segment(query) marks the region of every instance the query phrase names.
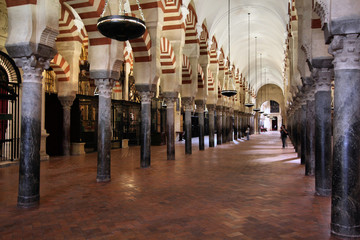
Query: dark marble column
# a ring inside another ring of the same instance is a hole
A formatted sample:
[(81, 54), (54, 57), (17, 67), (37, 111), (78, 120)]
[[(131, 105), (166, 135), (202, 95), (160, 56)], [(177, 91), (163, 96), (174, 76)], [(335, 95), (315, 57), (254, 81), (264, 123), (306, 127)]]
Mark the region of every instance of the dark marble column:
[(227, 119), (227, 140), (228, 142), (233, 141), (232, 134), (232, 114), (233, 116), (232, 110), (230, 107), (228, 112)]
[(242, 113), (243, 112), (239, 111), (238, 116), (238, 138), (241, 139), (242, 137)]
[(216, 113), (217, 119), (217, 145), (221, 145), (222, 143), (222, 114), (223, 116), (222, 109), (223, 109), (222, 106), (216, 106), (216, 111), (217, 115)]
[[(331, 88), (332, 70), (325, 68), (320, 69), (316, 68), (314, 70), (314, 76), (316, 80), (315, 85), (316, 86), (315, 91), (315, 189), (316, 195), (323, 196), (331, 196), (331, 190), (332, 165), (331, 156)], [(330, 58), (329, 64), (331, 64), (331, 60)]]
[(110, 163), (111, 159), (110, 155), (111, 151), (111, 140), (112, 136), (111, 117), (111, 98), (112, 88), (114, 83), (112, 79), (96, 79), (95, 83), (98, 89), (99, 96), (98, 115), (98, 151), (97, 174), (97, 182), (107, 182), (111, 180), (110, 167)]
[(307, 110), (306, 102), (306, 98), (303, 96), (301, 100), (300, 119), (301, 130), (300, 132), (301, 138), (300, 136), (301, 146), (301, 164), (303, 164), (304, 165), (306, 161), (306, 121), (307, 123), (306, 116), (306, 108)]
[(207, 106), (209, 117), (209, 147), (214, 147), (215, 145), (214, 139), (215, 131), (215, 111), (216, 105), (212, 104), (207, 104)]
[(63, 109), (63, 155), (65, 156), (69, 156), (70, 154), (70, 133), (71, 107), (75, 98), (75, 96), (60, 96), (58, 97), (62, 105)]
[(205, 101), (201, 100), (195, 100), (196, 108), (197, 114), (198, 112), (199, 126), (199, 150), (205, 150), (204, 138), (205, 134), (204, 123), (204, 115)]
[(182, 100), (182, 105), (184, 106), (185, 118), (184, 122), (185, 134), (185, 154), (192, 154), (192, 129), (191, 116), (193, 103), (193, 99), (189, 97), (183, 97)]
[(360, 129), (359, 125), (360, 113), (359, 109), (360, 103), (360, 39), (358, 34), (351, 34), (347, 35), (335, 35), (330, 46), (329, 52), (334, 55), (335, 84), (334, 107), (334, 130), (333, 169), (332, 186), (331, 229), (332, 233), (343, 236), (360, 237), (360, 133)]
[(175, 102), (177, 98), (174, 96), (179, 94), (177, 93), (163, 93), (165, 102), (167, 106), (166, 111), (166, 127), (167, 147), (167, 160), (175, 160), (175, 143), (174, 118), (174, 108)]
[(314, 94), (315, 86), (312, 79), (308, 78), (309, 82), (307, 84), (311, 86), (308, 91), (307, 94), (307, 103), (306, 120), (307, 118), (306, 127), (306, 154), (305, 171), (305, 175), (309, 176), (313, 176), (315, 173), (315, 101)]
[(239, 119), (238, 121), (239, 112), (235, 110), (234, 113), (234, 119), (233, 117), (234, 125), (234, 140), (237, 140), (238, 138), (238, 131), (239, 125), (238, 127)]
[(297, 141), (297, 150), (298, 156), (300, 159), (302, 154), (301, 141), (301, 130), (302, 132), (301, 125), (301, 114), (302, 110), (301, 101), (301, 96), (299, 96), (298, 106), (296, 115), (297, 119), (297, 137), (296, 143)]
[(40, 195), (40, 152), (41, 130), (41, 107), (42, 85), (42, 71), (49, 66), (49, 60), (46, 60), (33, 56), (15, 59), (18, 66), (22, 68), (23, 72), (21, 107), (21, 137), (20, 154), (19, 173), (18, 206), (23, 208), (34, 207), (39, 204)]
[(223, 108), (222, 123), (222, 142), (225, 143), (227, 142), (227, 122), (228, 108), (224, 106)]
[[(150, 167), (151, 161), (151, 106), (151, 101), (154, 95), (154, 94), (149, 87), (149, 91), (144, 89), (143, 91), (138, 90), (138, 92), (141, 98), (141, 134), (140, 139), (141, 145), (140, 164), (141, 168), (146, 168)], [(138, 85), (136, 89), (139, 89)]]

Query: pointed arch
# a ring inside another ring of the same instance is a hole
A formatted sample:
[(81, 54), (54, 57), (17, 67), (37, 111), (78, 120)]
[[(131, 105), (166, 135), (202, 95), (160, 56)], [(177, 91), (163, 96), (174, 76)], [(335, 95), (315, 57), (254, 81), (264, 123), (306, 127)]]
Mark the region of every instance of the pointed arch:
[(170, 74), (175, 73), (175, 61), (176, 61), (174, 52), (172, 46), (170, 42), (167, 38), (163, 37), (160, 40), (160, 62), (162, 70), (162, 74)]
[(70, 66), (66, 60), (60, 54), (56, 54), (54, 58), (51, 60), (50, 65), (55, 73), (58, 81), (69, 81), (70, 79)]
[(187, 56), (185, 55), (183, 55), (182, 70), (182, 84), (192, 84), (192, 70), (190, 62)]

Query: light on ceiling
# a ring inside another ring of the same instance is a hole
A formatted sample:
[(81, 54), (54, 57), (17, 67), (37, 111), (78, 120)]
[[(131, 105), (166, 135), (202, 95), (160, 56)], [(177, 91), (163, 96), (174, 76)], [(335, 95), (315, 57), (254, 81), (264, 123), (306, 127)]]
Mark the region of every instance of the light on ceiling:
[(139, 2), (140, 1), (136, 0), (140, 13), (142, 20), (138, 18), (125, 15), (125, 6), (122, 12), (122, 4), (124, 0), (119, 0), (119, 15), (114, 15), (104, 16), (109, 0), (107, 0), (100, 18), (99, 18), (97, 23), (97, 27), (100, 33), (106, 37), (120, 41), (125, 41), (141, 37), (145, 33), (146, 27), (144, 20), (144, 16)]
[(230, 58), (230, 29), (230, 0), (228, 0), (228, 54), (229, 62), (228, 66), (229, 75), (228, 73), (229, 78), (228, 82), (228, 86), (226, 86), (225, 81), (224, 79), (224, 84), (222, 89), (221, 94), (227, 97), (230, 97), (236, 95), (237, 93), (234, 82), (233, 75), (231, 71), (232, 70)]

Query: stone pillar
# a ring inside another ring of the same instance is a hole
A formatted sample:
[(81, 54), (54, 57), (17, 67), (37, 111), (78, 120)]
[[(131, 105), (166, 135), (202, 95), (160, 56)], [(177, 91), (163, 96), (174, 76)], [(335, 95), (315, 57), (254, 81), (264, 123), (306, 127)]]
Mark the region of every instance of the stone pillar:
[(228, 122), (228, 140), (229, 142), (233, 141), (233, 109), (229, 109)]
[(227, 107), (223, 107), (222, 124), (222, 143), (226, 143), (227, 141), (227, 121), (228, 109)]
[(360, 105), (360, 86), (359, 82), (360, 78), (360, 39), (358, 34), (350, 34), (346, 35), (335, 35), (329, 50), (334, 56), (335, 84), (334, 101), (334, 140), (332, 190), (331, 227), (332, 233), (343, 236), (360, 237), (360, 169), (359, 165), (360, 153), (360, 129), (359, 125), (360, 113), (358, 109)]
[(28, 57), (19, 58), (15, 59), (17, 65), (23, 69), (23, 74), (21, 112), (21, 139), (20, 152), (19, 175), (18, 206), (24, 208), (37, 206), (39, 202), (40, 174), (40, 152), (41, 130), (41, 107), (42, 85), (42, 72), (44, 68), (48, 68), (50, 59), (39, 58), (32, 55)]
[(45, 125), (45, 80), (43, 77), (42, 82), (42, 92), (41, 109), (42, 107), (41, 114), (41, 134), (40, 153), (40, 160), (42, 161), (49, 160), (49, 156), (46, 152), (46, 138), (50, 135), (46, 132)]
[(309, 176), (313, 176), (315, 173), (315, 124), (314, 120), (315, 116), (315, 102), (314, 93), (315, 87), (312, 82), (311, 85), (307, 94), (307, 106), (306, 117), (307, 121), (306, 126), (306, 154), (305, 171), (305, 175)]
[(223, 119), (222, 114), (223, 116), (222, 110), (222, 106), (216, 106), (217, 118), (217, 145), (221, 145), (222, 143), (222, 117)]
[(185, 132), (185, 154), (192, 154), (192, 129), (191, 116), (193, 99), (188, 97), (183, 97), (182, 100), (182, 105), (184, 106), (185, 118), (184, 122)]
[(331, 194), (332, 161), (331, 156), (331, 133), (332, 129), (331, 120), (331, 88), (332, 70), (327, 68), (324, 68), (315, 70), (315, 75), (317, 78), (315, 84), (316, 88), (315, 89), (315, 189), (316, 195), (323, 196), (330, 196)]
[(196, 108), (197, 114), (198, 112), (199, 126), (199, 150), (205, 150), (204, 138), (205, 134), (204, 123), (204, 114), (205, 102), (202, 100), (195, 100)]
[(174, 116), (174, 108), (175, 102), (177, 98), (178, 93), (163, 93), (164, 95), (164, 99), (167, 106), (166, 111), (166, 127), (167, 147), (167, 160), (175, 160), (175, 140), (174, 121), (175, 121)]
[(141, 168), (146, 168), (150, 167), (151, 159), (151, 153), (150, 149), (151, 145), (151, 101), (154, 95), (153, 91), (142, 89), (143, 88), (137, 86), (138, 92), (141, 98), (141, 134), (140, 139), (141, 145), (140, 164)]
[(306, 108), (307, 110), (306, 102), (306, 98), (303, 96), (301, 100), (300, 119), (301, 130), (300, 135), (301, 135), (300, 139), (301, 143), (301, 164), (303, 164), (304, 165), (306, 161), (306, 121), (307, 123), (306, 114)]
[(234, 111), (234, 140), (237, 140), (238, 138), (238, 111)]
[(97, 174), (97, 182), (107, 182), (111, 180), (110, 167), (110, 163), (111, 159), (110, 155), (111, 149), (111, 140), (112, 136), (111, 119), (111, 100), (112, 88), (114, 84), (113, 79), (95, 79), (95, 83), (98, 89), (99, 96), (98, 117), (98, 151)]
[(62, 105), (63, 109), (63, 140), (62, 138), (63, 154), (65, 156), (70, 156), (70, 148), (71, 144), (70, 137), (70, 132), (71, 112), (71, 107), (75, 98), (75, 96), (60, 96), (58, 97)]
[(215, 145), (214, 139), (215, 131), (215, 111), (216, 105), (212, 104), (207, 104), (207, 106), (209, 117), (209, 147), (214, 147)]

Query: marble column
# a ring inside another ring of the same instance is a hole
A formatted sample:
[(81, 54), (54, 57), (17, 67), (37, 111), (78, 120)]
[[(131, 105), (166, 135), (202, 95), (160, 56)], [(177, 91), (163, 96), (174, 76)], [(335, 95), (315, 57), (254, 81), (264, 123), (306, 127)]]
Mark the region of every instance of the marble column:
[(99, 96), (98, 117), (98, 151), (97, 174), (97, 182), (107, 182), (111, 180), (110, 167), (110, 163), (111, 159), (110, 155), (111, 149), (112, 127), (111, 126), (111, 100), (112, 88), (115, 82), (111, 79), (95, 79), (95, 83), (98, 89)]
[(71, 112), (71, 107), (75, 98), (75, 96), (58, 96), (63, 108), (63, 140), (62, 138), (63, 154), (65, 156), (70, 156), (70, 148), (71, 144), (70, 135)]
[(234, 140), (237, 140), (238, 138), (238, 111), (234, 111), (234, 119), (233, 117), (234, 121)]
[(228, 108), (224, 106), (223, 108), (222, 123), (222, 143), (226, 143), (227, 141), (227, 122)]
[(316, 195), (323, 196), (330, 196), (331, 194), (332, 161), (331, 156), (331, 91), (332, 69), (324, 68), (320, 69), (314, 69), (316, 78), (315, 86), (315, 189)]
[(199, 150), (205, 150), (204, 137), (205, 137), (204, 120), (204, 115), (205, 101), (201, 100), (195, 100), (196, 108), (197, 114), (198, 112), (199, 126)]
[(222, 111), (223, 107), (221, 106), (216, 106), (216, 111), (217, 115), (216, 113), (217, 119), (217, 145), (221, 145), (222, 143), (222, 120), (223, 116), (222, 118), (223, 113)]
[(46, 130), (45, 127), (45, 78), (42, 78), (42, 92), (41, 109), (42, 107), (41, 114), (41, 134), (40, 153), (40, 160), (43, 161), (49, 160), (49, 156), (46, 151), (46, 140), (49, 135)]
[(166, 128), (167, 148), (167, 160), (175, 160), (175, 139), (174, 120), (175, 122), (174, 115), (174, 108), (178, 93), (163, 93), (165, 102), (166, 106), (167, 104), (166, 113)]
[(360, 38), (358, 34), (350, 34), (348, 35), (335, 35), (329, 48), (329, 52), (334, 55), (335, 84), (334, 101), (334, 128), (333, 169), (332, 186), (331, 229), (332, 233), (343, 236), (360, 237), (360, 133), (360, 129), (359, 125), (360, 113), (358, 109), (360, 105), (360, 42)]
[(297, 112), (297, 137), (296, 143), (297, 141), (297, 150), (298, 156), (300, 159), (302, 154), (301, 141), (301, 130), (302, 132), (301, 125), (301, 118), (302, 108), (301, 103), (301, 99), (299, 96), (299, 100)]
[[(146, 168), (150, 167), (151, 161), (151, 106), (151, 102), (154, 95), (154, 92), (151, 91), (147, 89), (143, 89), (138, 86), (137, 85), (138, 92), (141, 98), (141, 133), (140, 140), (141, 144), (140, 163), (141, 168)], [(143, 87), (146, 88), (148, 87)]]
[(21, 107), (21, 136), (20, 155), (19, 172), (18, 207), (28, 208), (37, 206), (39, 204), (40, 192), (40, 152), (41, 130), (41, 107), (42, 85), (42, 71), (46, 68), (48, 68), (50, 59), (39, 58), (33, 55), (29, 57), (15, 58), (16, 65), (22, 68), (23, 72)]
[(192, 154), (192, 129), (191, 116), (193, 103), (193, 99), (189, 97), (183, 97), (182, 100), (182, 105), (184, 106), (185, 118), (184, 122), (185, 134), (185, 154)]
[(300, 123), (301, 129), (300, 133), (301, 137), (300, 136), (301, 146), (301, 164), (304, 165), (306, 161), (306, 121), (307, 123), (306, 114), (306, 107), (307, 109), (306, 102), (306, 98), (303, 96), (301, 100), (300, 119)]
[(228, 139), (229, 141), (233, 141), (234, 139), (233, 140), (234, 129), (233, 125), (234, 119), (234, 113), (233, 109), (231, 109), (229, 110), (228, 123), (228, 130), (229, 128), (228, 135)]
[(207, 106), (209, 117), (209, 147), (214, 147), (215, 145), (214, 137), (215, 135), (215, 111), (216, 105), (212, 104), (207, 104)]
[(315, 100), (314, 96), (315, 84), (314, 86), (313, 81), (311, 78), (312, 82), (308, 84), (311, 86), (307, 94), (307, 103), (306, 120), (307, 118), (306, 127), (306, 154), (305, 171), (305, 175), (309, 176), (313, 176), (315, 173), (315, 120), (314, 122), (315, 116)]

